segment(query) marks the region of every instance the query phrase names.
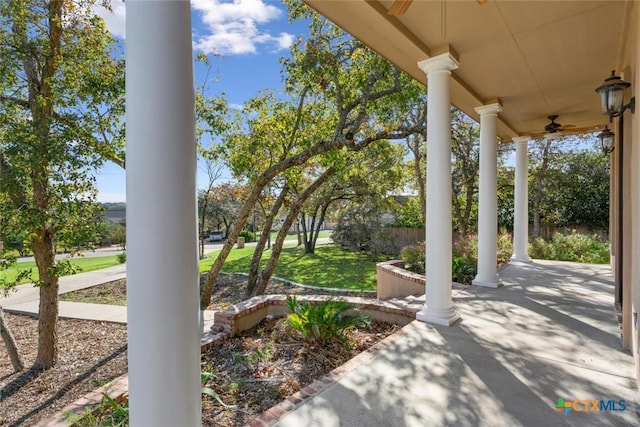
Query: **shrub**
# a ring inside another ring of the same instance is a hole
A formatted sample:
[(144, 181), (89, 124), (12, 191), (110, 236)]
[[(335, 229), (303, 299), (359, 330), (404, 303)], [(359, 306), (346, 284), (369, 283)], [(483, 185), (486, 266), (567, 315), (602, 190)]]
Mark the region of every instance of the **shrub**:
[[(463, 257), (473, 262), (473, 264), (477, 264), (478, 251), (477, 234), (469, 234), (459, 238), (453, 243), (453, 256)], [(497, 268), (509, 262), (511, 256), (513, 252), (512, 237), (510, 233), (500, 232), (497, 237)]]
[(122, 264), (126, 262), (126, 252), (123, 252), (116, 255), (116, 256), (119, 263)]
[[(453, 243), (452, 252), (452, 279), (459, 283), (470, 284), (477, 273), (477, 234), (471, 234), (459, 238)], [(400, 258), (403, 262), (406, 270), (421, 274), (425, 274), (425, 242), (418, 245), (408, 246), (402, 249), (400, 253)], [(508, 262), (513, 251), (511, 236), (509, 233), (499, 233), (497, 240), (497, 268)]]
[(498, 234), (497, 247), (497, 263), (499, 267), (509, 262), (514, 252), (513, 247), (512, 234), (510, 233), (502, 232)]
[(471, 259), (461, 256), (454, 256), (452, 262), (452, 280), (459, 283), (467, 284), (471, 284), (477, 273), (476, 267), (476, 263)]
[(541, 238), (537, 238), (531, 241), (529, 248), (529, 253), (532, 258), (589, 263), (605, 264), (609, 263), (610, 257), (608, 243), (602, 241), (595, 235), (580, 234), (575, 231), (568, 235), (563, 235), (559, 233), (554, 234), (552, 240), (548, 242)]
[(254, 242), (256, 239), (256, 234), (248, 230), (242, 230), (239, 235), (239, 237), (243, 237), (245, 240), (245, 242)]
[[(313, 304), (306, 302), (299, 302), (295, 296), (288, 296), (286, 302), (287, 306), (291, 313), (287, 317), (287, 325), (298, 332), (306, 339), (323, 345), (331, 341), (336, 341), (344, 347), (350, 348), (345, 334), (348, 329), (355, 327), (369, 327), (372, 319), (365, 313), (360, 312), (355, 305), (342, 300), (328, 300), (321, 303)], [(353, 312), (347, 316), (347, 311)]]
[(400, 254), (400, 258), (404, 264), (404, 268), (410, 271), (420, 274), (425, 274), (425, 244), (426, 243), (422, 242), (417, 245), (406, 246), (401, 250)]

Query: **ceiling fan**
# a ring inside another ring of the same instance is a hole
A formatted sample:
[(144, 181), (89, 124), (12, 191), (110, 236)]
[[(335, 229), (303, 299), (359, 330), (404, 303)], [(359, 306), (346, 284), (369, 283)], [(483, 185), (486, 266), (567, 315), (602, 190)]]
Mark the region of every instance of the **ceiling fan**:
[[(413, 0), (395, 0), (394, 2), (388, 10), (387, 14), (394, 16), (402, 15), (406, 13), (411, 4), (412, 4)], [(489, 0), (476, 0), (480, 5), (485, 4)], [(442, 0), (445, 1), (447, 0)]]
[(552, 139), (558, 137), (562, 135), (577, 134), (593, 131), (595, 129), (592, 127), (585, 127), (579, 128), (571, 124), (567, 124), (563, 125), (556, 122), (558, 115), (550, 115), (546, 117), (551, 121), (544, 128), (544, 132), (534, 132), (530, 134), (534, 138), (544, 137), (548, 139)]

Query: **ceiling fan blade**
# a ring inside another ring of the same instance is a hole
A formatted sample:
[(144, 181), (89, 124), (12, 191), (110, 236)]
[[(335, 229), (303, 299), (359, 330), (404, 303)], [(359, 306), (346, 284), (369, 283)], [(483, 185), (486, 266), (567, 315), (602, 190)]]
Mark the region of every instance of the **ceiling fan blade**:
[(401, 15), (405, 13), (413, 1), (414, 0), (395, 0), (395, 1), (388, 10), (387, 13), (390, 15)]
[(483, 5), (489, 1), (487, 0), (477, 0), (477, 4), (478, 3), (481, 5)]

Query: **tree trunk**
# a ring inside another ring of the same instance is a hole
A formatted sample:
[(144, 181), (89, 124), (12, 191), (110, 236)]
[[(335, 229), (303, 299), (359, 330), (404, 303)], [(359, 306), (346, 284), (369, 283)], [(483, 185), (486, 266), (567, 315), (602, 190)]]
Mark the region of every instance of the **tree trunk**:
[(260, 236), (259, 240), (256, 245), (249, 271), (249, 275), (245, 297), (248, 298), (256, 296), (260, 262), (266, 245), (269, 238), (275, 217), (281, 208), (285, 200), (289, 190), (288, 185), (285, 185), (273, 206), (269, 215), (265, 215), (265, 222), (263, 226), (263, 231)]
[[(230, 232), (227, 241), (223, 246), (219, 254), (210, 269), (207, 280), (201, 294), (201, 307), (203, 308), (209, 305), (213, 286), (218, 275), (236, 240), (246, 223), (253, 207), (258, 199), (265, 186), (276, 176), (282, 172), (292, 167), (302, 165), (309, 159), (318, 154), (324, 153), (341, 147), (344, 141), (323, 141), (307, 149), (299, 154), (280, 162), (264, 171), (256, 181), (254, 185), (241, 208), (235, 223)], [(362, 144), (362, 148), (367, 145), (373, 141), (366, 141)]]
[(408, 145), (414, 156), (414, 172), (418, 188), (423, 223), (425, 222), (426, 214), (426, 181), (422, 172), (423, 156), (420, 146), (422, 138), (421, 136), (412, 138), (408, 141)]
[(256, 291), (256, 295), (263, 295), (278, 262), (287, 233), (293, 222), (306, 201), (315, 191), (335, 173), (335, 167), (330, 167), (308, 187), (301, 193), (295, 203), (291, 206), (288, 214), (277, 236), (272, 250), (272, 254), (265, 268), (262, 270), (260, 280)]
[(200, 232), (199, 258), (202, 259), (204, 258), (204, 249), (205, 231), (206, 215), (208, 204), (209, 194), (208, 190), (203, 197), (203, 204), (201, 213)]
[(18, 350), (14, 337), (5, 321), (3, 308), (0, 306), (0, 333), (7, 349), (14, 371), (19, 372), (24, 371), (24, 364), (21, 356)]
[(549, 156), (551, 145), (551, 141), (549, 140), (543, 143), (542, 161), (535, 180), (532, 211), (533, 209), (533, 238), (537, 238), (541, 236), (541, 205), (542, 193), (544, 189), (546, 173), (549, 165)]
[(37, 235), (32, 242), (32, 249), (40, 277), (38, 282), (40, 295), (38, 326), (38, 349), (34, 368), (41, 370), (49, 369), (57, 363), (57, 332), (58, 310), (58, 295), (59, 285), (58, 278), (54, 271), (54, 257), (50, 231), (46, 228), (38, 231)]
[(315, 249), (319, 235), (320, 230), (321, 226), (324, 222), (330, 202), (321, 207), (319, 216), (317, 216), (317, 223), (314, 217), (314, 226), (311, 231), (309, 239), (305, 243), (305, 253), (311, 254), (315, 253)]

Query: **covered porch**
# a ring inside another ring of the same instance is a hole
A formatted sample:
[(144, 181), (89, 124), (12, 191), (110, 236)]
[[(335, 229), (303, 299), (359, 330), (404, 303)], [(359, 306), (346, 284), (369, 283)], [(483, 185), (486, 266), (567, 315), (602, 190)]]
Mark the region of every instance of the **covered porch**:
[[(358, 0), (346, 1), (304, 0), (308, 4), (418, 80), (428, 83), (427, 224), (427, 300), (420, 303), (419, 320), (363, 367), (357, 369), (281, 420), (280, 425), (585, 425), (638, 425), (635, 381), (640, 364), (621, 348), (613, 303), (621, 304), (623, 347), (639, 358), (637, 311), (640, 306), (640, 215), (640, 157), (637, 116), (627, 113), (626, 129), (620, 117), (612, 121), (617, 147), (611, 163), (613, 180), (611, 223), (616, 292), (607, 266), (586, 267), (567, 264), (519, 263), (503, 271), (499, 282), (495, 265), (496, 223), (496, 138), (517, 143), (516, 166), (515, 261), (526, 261), (527, 143), (544, 135), (551, 114), (573, 134), (600, 130), (610, 121), (601, 113), (596, 89), (613, 68), (632, 85), (624, 99), (637, 93), (640, 40), (638, 3), (633, 1), (553, 2), (531, 1), (412, 1), (404, 14), (388, 14), (393, 1)], [(153, 2), (127, 1), (127, 120), (128, 280), (137, 286), (128, 299), (131, 425), (199, 425), (197, 258), (195, 212), (195, 158), (191, 32), (188, 2)], [(470, 291), (451, 292), (451, 232), (450, 107), (451, 103), (481, 123), (479, 243), (479, 273)], [(558, 398), (629, 402), (626, 411), (587, 412), (576, 409), (566, 417), (554, 408)]]
[[(498, 289), (472, 286), (463, 291), (454, 291), (453, 300), (463, 319), (454, 329), (415, 321), (387, 339), (386, 345), (369, 360), (364, 358), (333, 378), (329, 386), (280, 418), (274, 425), (282, 427), (313, 426), (574, 426), (619, 426), (639, 424), (633, 357), (620, 346), (620, 331), (613, 305), (613, 282), (609, 266), (535, 260), (531, 263), (513, 263), (500, 272), (504, 286)], [(580, 400), (615, 401), (615, 409), (622, 409), (620, 400), (624, 400), (625, 410), (593, 411), (590, 404), (576, 403), (568, 414), (556, 409), (559, 397), (569, 402)], [(279, 411), (273, 411), (263, 419), (272, 419)], [(416, 308), (422, 307), (422, 301), (416, 301)]]

